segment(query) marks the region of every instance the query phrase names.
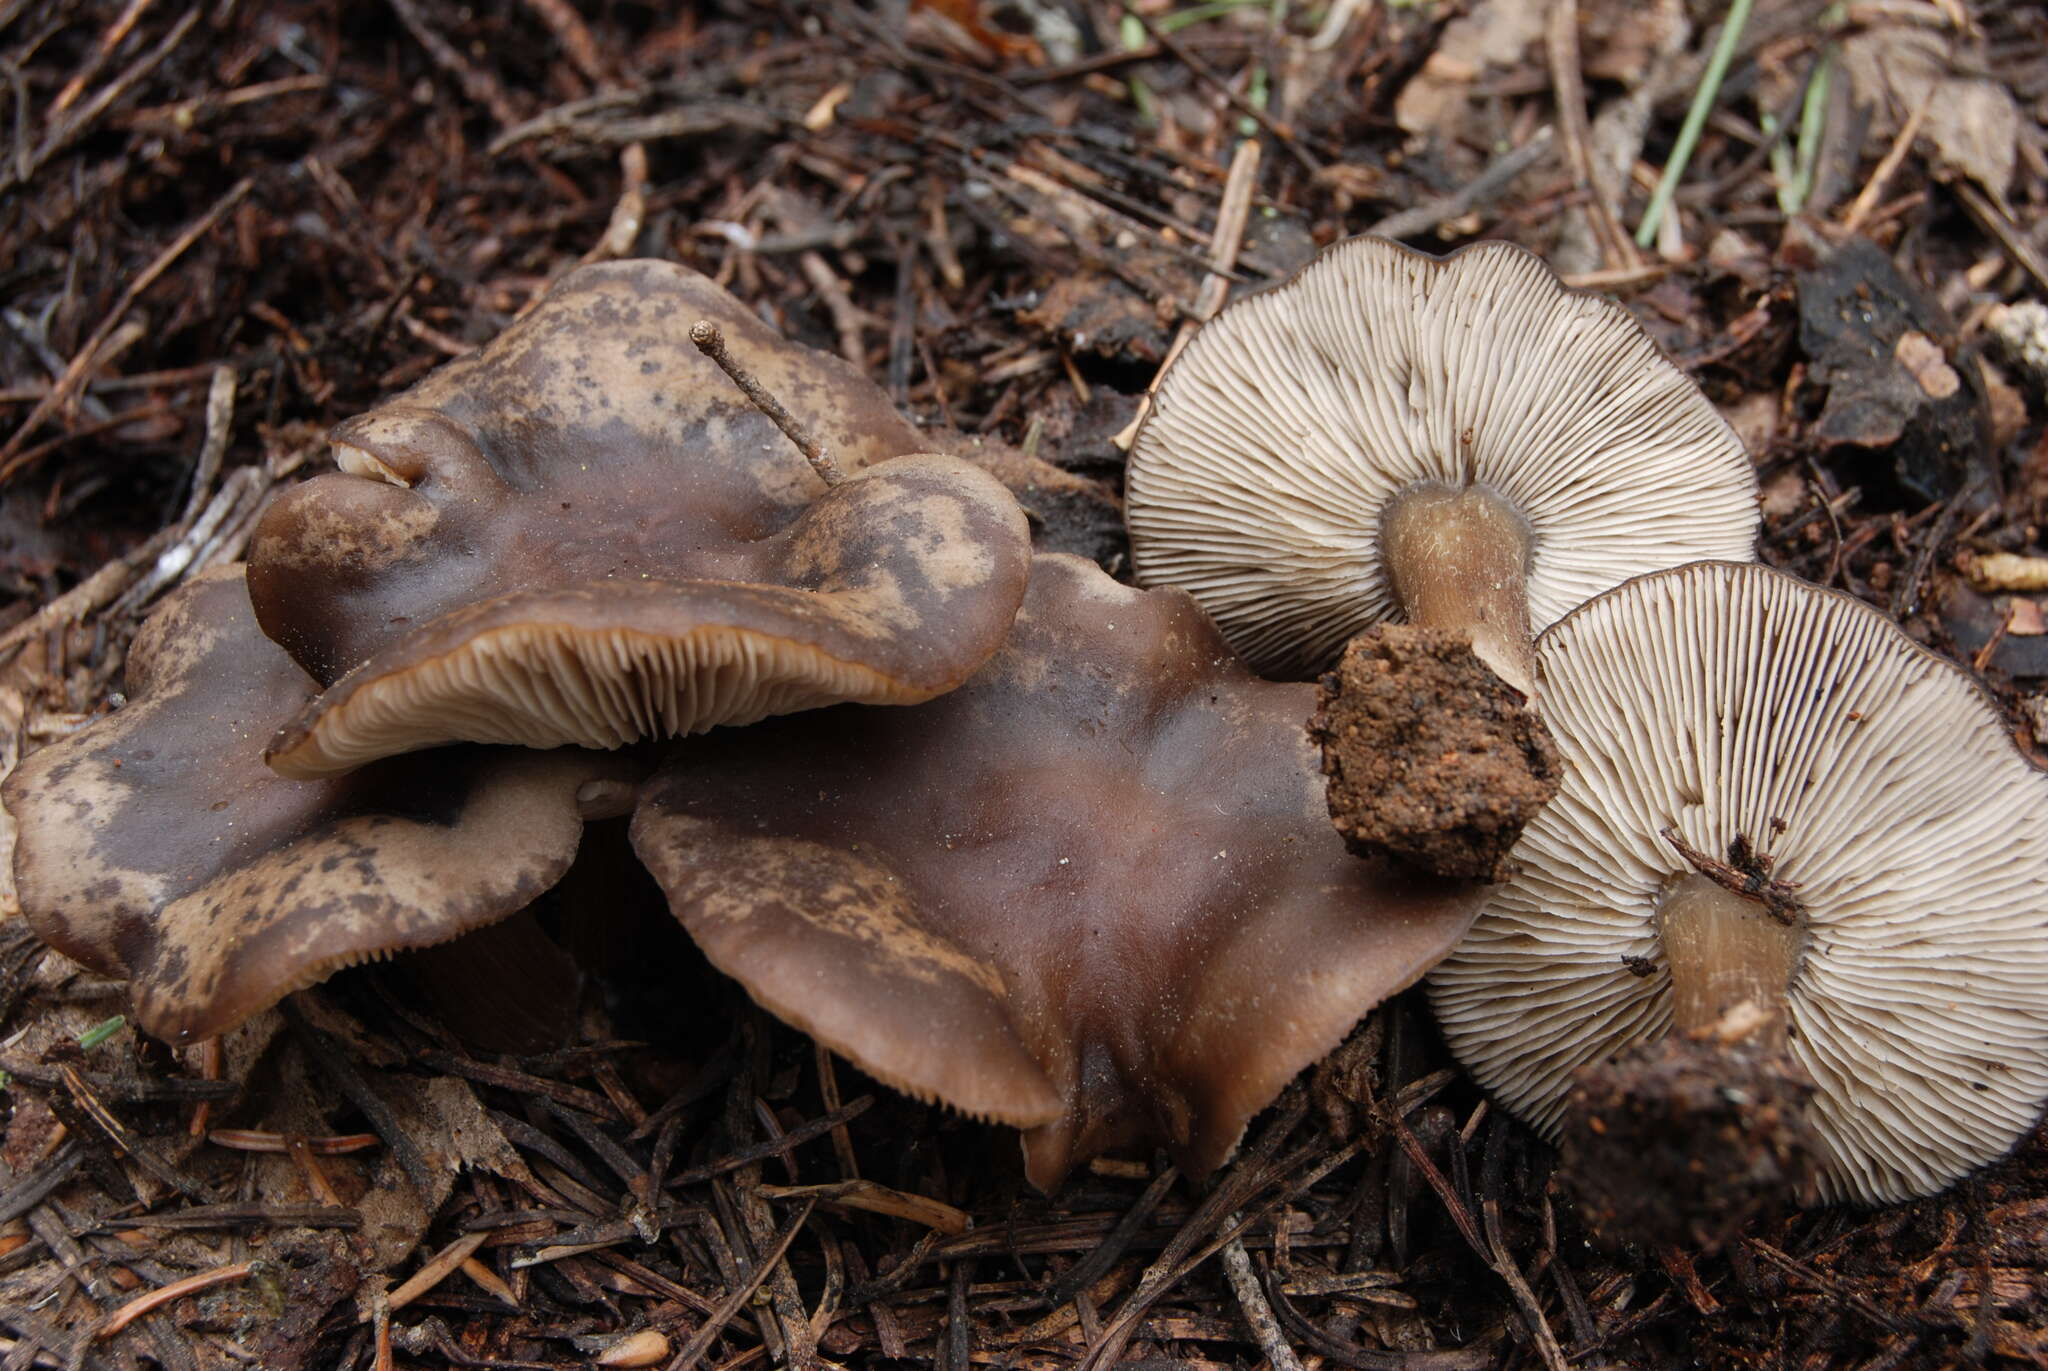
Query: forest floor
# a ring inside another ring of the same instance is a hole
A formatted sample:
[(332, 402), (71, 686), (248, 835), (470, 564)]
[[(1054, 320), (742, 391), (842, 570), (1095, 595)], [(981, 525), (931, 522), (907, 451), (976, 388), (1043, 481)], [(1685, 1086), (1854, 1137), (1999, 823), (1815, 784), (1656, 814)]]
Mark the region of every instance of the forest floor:
[[(646, 5), (616, 1), (0, 0), (0, 768), (110, 707), (139, 620), (181, 579), (238, 556), (270, 491), (326, 466), (324, 431), (488, 339), (577, 262), (654, 255), (707, 272), (792, 337), (852, 359), (920, 423), (997, 437), (1116, 491), (1124, 430), (1177, 337), (1232, 293), (1285, 277), (1334, 239), (1374, 231), (1430, 252), (1500, 238), (1541, 252), (1569, 281), (1620, 297), (1728, 416), (1758, 464), (1768, 561), (1867, 600), (1985, 681), (2029, 755), (2048, 763), (2048, 539), (2048, 329), (2015, 305), (2048, 297), (2048, 6), (1949, 0), (1777, 0), (1748, 15), (1694, 139), (1680, 136), (1720, 44), (1724, 7), (1673, 0), (902, 0)], [(822, 1055), (707, 971), (679, 933), (653, 988), (592, 987), (574, 1049), (518, 1060), (472, 1052), (408, 1004), (397, 973), (351, 973), (239, 1028), (218, 1051), (168, 1048), (126, 1025), (124, 991), (42, 948), (7, 895), (0, 936), (0, 1366), (267, 1368), (865, 1365), (1210, 1368), (1296, 1358), (1302, 1368), (1909, 1367), (2048, 1364), (2048, 1138), (1937, 1197), (1886, 1209), (1822, 1208), (1755, 1225), (1717, 1251), (1596, 1246), (1553, 1181), (1554, 1154), (1456, 1071), (1418, 1002), (1388, 1005), (1257, 1121), (1231, 1165), (1199, 1187), (1152, 1158), (1097, 1161), (1049, 1197), (1024, 1184), (1011, 1133), (912, 1103)], [(1124, 571), (1114, 537), (1087, 550)]]

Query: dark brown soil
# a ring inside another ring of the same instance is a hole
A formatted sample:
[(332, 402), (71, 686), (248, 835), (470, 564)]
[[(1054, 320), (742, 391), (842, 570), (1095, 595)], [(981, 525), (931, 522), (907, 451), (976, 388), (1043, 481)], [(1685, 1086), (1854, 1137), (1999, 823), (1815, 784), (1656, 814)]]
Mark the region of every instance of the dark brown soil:
[(1659, 1041), (1578, 1071), (1566, 1102), (1559, 1177), (1591, 1233), (1610, 1245), (1685, 1246), (1716, 1252), (1748, 1224), (1781, 1218), (1801, 1195), (1812, 1196), (1818, 1140), (1806, 1118), (1814, 1082), (1786, 1056), (1675, 1033)]
[(1353, 637), (1337, 667), (1322, 677), (1312, 734), (1322, 747), (1332, 821), (1349, 846), (1360, 854), (1389, 853), (1440, 876), (1501, 881), (1517, 870), (1508, 855), (1526, 825), (1559, 789), (1559, 758), (1547, 731), (1528, 703), (1481, 662), (1462, 633), (1404, 625), (1383, 625)]

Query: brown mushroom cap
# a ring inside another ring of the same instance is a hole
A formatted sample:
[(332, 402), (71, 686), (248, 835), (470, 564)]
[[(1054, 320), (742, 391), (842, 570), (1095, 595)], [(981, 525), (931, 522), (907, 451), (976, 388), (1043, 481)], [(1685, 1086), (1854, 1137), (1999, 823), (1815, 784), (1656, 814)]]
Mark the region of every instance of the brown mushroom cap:
[(948, 457), (921, 455), (895, 459), (836, 486), (777, 534), (720, 550), (717, 578), (600, 582), (500, 595), (432, 620), (363, 664), (306, 707), (273, 741), (268, 760), (283, 775), (304, 778), (338, 774), (378, 758), (457, 741), (613, 748), (649, 736), (676, 736), (845, 701), (913, 704), (955, 687), (994, 651), (1011, 623), (1028, 575), (1029, 536), (1019, 507), (994, 480)]
[(130, 978), (137, 1018), (145, 1029), (172, 1042), (209, 1037), (346, 965), (449, 939), (517, 911), (553, 885), (568, 867), (580, 839), (579, 790), (621, 776), (625, 761), (598, 753), (466, 749), (425, 760), (403, 759), (325, 784), (283, 781), (262, 764), (260, 746), (277, 719), (303, 704), (318, 688), (256, 627), (239, 566), (207, 573), (176, 593), (147, 621), (129, 653), (127, 707), (21, 762), (0, 791), (19, 828), (15, 874), (24, 912), (47, 942), (94, 969)]
[[(307, 482), (266, 513), (253, 541), (250, 587), (264, 629), (333, 690), (276, 742), (271, 764), (290, 777), (332, 775), (377, 757), (458, 740), (605, 747), (839, 701), (914, 703), (963, 681), (1000, 642), (1028, 579), (1028, 531), (1020, 510), (995, 479), (950, 456), (897, 457), (920, 446), (883, 394), (843, 363), (780, 339), (714, 284), (680, 267), (648, 260), (586, 268), (567, 276), (533, 312), (475, 356), (452, 363), (389, 404), (338, 427), (332, 435), (344, 472)], [(778, 431), (688, 339), (696, 320), (716, 322), (730, 350), (856, 475), (829, 492)]]
[(679, 746), (647, 790), (633, 826), (635, 846), (708, 956), (769, 1009), (891, 1085), (1023, 1128), (1030, 1178), (1050, 1189), (1074, 1162), (1110, 1146), (1160, 1139), (1197, 1175), (1224, 1161), (1251, 1116), (1380, 1000), (1413, 982), (1462, 935), (1485, 890), (1351, 857), (1328, 822), (1317, 757), (1305, 731), (1315, 688), (1261, 682), (1238, 662), (1188, 595), (1123, 588), (1080, 558), (1038, 556), (1026, 602), (1006, 646), (961, 689), (910, 710), (833, 708)]
[(265, 630), (322, 683), (329, 683), (424, 620), (501, 593), (584, 580), (629, 583), (674, 575), (680, 558), (716, 577), (721, 556), (790, 525), (826, 488), (777, 430), (688, 339), (688, 330), (701, 318), (719, 325), (729, 350), (851, 471), (925, 446), (878, 389), (843, 361), (785, 341), (715, 283), (686, 268), (654, 260), (586, 266), (565, 276), (532, 311), (482, 349), (443, 366), (394, 400), (338, 426), (331, 435), (341, 472), (303, 483), (267, 510), (253, 542), (249, 588)]

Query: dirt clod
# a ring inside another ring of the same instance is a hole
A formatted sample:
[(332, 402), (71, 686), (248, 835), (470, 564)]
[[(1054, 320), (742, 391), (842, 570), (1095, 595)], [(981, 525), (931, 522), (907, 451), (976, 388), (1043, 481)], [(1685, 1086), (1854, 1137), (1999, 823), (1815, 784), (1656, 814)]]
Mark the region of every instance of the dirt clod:
[(1613, 1245), (1684, 1246), (1716, 1250), (1751, 1222), (1780, 1218), (1805, 1196), (1811, 1203), (1819, 1144), (1806, 1108), (1815, 1090), (1813, 1080), (1784, 1053), (1673, 1034), (1577, 1072), (1562, 1126), (1560, 1178), (1579, 1203), (1580, 1217), (1592, 1234)]
[(1559, 761), (1554, 745), (1532, 708), (1478, 659), (1462, 633), (1406, 625), (1381, 625), (1354, 637), (1335, 670), (1323, 676), (1312, 734), (1323, 750), (1332, 822), (1353, 850), (1362, 854), (1391, 853), (1438, 875), (1498, 882), (1517, 870), (1507, 856), (1527, 824), (1558, 789)]

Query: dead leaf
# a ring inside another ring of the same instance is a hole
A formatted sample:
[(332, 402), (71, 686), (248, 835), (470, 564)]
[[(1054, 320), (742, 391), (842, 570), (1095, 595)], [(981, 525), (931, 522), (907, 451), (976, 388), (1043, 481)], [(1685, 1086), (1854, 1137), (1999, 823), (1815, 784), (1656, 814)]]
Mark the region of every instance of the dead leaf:
[(448, 1075), (425, 1081), (395, 1073), (363, 1072), (372, 1089), (392, 1108), (401, 1130), (424, 1155), (434, 1182), (427, 1194), (421, 1194), (389, 1151), (377, 1153), (378, 1165), (355, 1205), (363, 1215), (361, 1234), (374, 1250), (365, 1270), (389, 1271), (416, 1252), (432, 1219), (452, 1192), (460, 1170), (473, 1164), (512, 1179), (532, 1179), (526, 1167), (482, 1109), (468, 1083)]
[[(423, 1132), (417, 1136), (430, 1164), (450, 1171), (480, 1169), (527, 1189), (536, 1184), (529, 1168), (482, 1105), (470, 1084), (452, 1075), (430, 1079), (413, 1096)], [(393, 1077), (414, 1088), (419, 1084), (411, 1077)], [(394, 1099), (402, 1122), (408, 1119), (404, 1108)]]
[(2006, 86), (1970, 71), (1978, 67), (1977, 54), (1965, 50), (1949, 34), (1914, 25), (1899, 24), (1867, 29), (1843, 39), (1839, 55), (1858, 102), (1873, 107), (1870, 137), (1880, 151), (1916, 109), (1928, 105), (1921, 133), (1936, 149), (1941, 161), (1972, 179), (2002, 202), (2013, 177), (2022, 122), (2021, 112)]
[(1761, 489), (1761, 507), (1767, 519), (1776, 520), (1789, 518), (1806, 504), (1808, 497), (1808, 482), (1798, 470), (1787, 468), (1773, 476)]
[(1446, 24), (1433, 53), (1399, 93), (1394, 108), (1397, 124), (1410, 134), (1434, 134), (1448, 143), (1457, 137), (1456, 124), (1471, 104), (1469, 89), (1490, 67), (1509, 67), (1521, 62), (1531, 45), (1542, 39), (1546, 6), (1543, 0), (1479, 0), (1469, 13)]
[(971, 1225), (971, 1218), (965, 1211), (925, 1196), (893, 1189), (863, 1178), (822, 1184), (795, 1186), (760, 1186), (760, 1193), (768, 1198), (788, 1201), (810, 1199), (914, 1222), (949, 1235), (965, 1233)]
[(1975, 394), (1962, 385), (1939, 340), (1953, 337), (1954, 326), (1919, 286), (1901, 273), (1886, 253), (1865, 238), (1846, 241), (1813, 269), (1797, 273), (1800, 348), (1812, 360), (1807, 380), (1827, 388), (1826, 404), (1811, 432), (1825, 447), (1861, 447), (1888, 454), (1893, 476), (1903, 488), (1922, 499), (1942, 499), (1954, 494), (1986, 458), (1982, 417)]
[(1006, 32), (987, 21), (982, 0), (912, 0), (907, 35), (914, 40), (988, 66), (1002, 66), (1016, 60), (1043, 65), (1046, 53), (1032, 37)]
[(1992, 670), (2013, 677), (2048, 678), (2048, 633), (2029, 635), (2012, 632), (2009, 604), (2004, 597), (1985, 596), (1960, 577), (1940, 577), (1931, 604), (1963, 660), (1973, 661), (1978, 670)]
[[(1778, 396), (1768, 391), (1756, 391), (1745, 394), (1735, 401), (1718, 406), (1723, 417), (1752, 456), (1759, 456), (1768, 451), (1777, 434), (1780, 422), (1780, 405)], [(1789, 472), (1790, 484), (1786, 488), (1783, 480), (1776, 481), (1764, 491), (1766, 513), (1774, 513), (1773, 494), (1784, 507), (1776, 513), (1789, 514), (1804, 501), (1804, 480), (1795, 472)]]
[(1681, 0), (1580, 0), (1580, 46), (1584, 75), (1588, 80), (1610, 81), (1632, 89), (1650, 77), (1665, 54), (1685, 41), (1691, 29)]

